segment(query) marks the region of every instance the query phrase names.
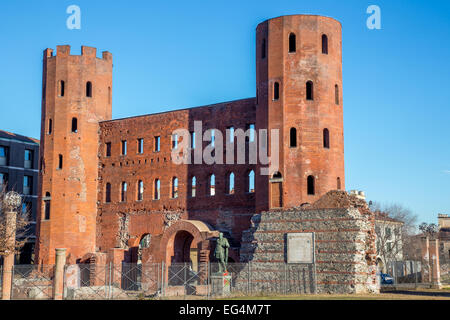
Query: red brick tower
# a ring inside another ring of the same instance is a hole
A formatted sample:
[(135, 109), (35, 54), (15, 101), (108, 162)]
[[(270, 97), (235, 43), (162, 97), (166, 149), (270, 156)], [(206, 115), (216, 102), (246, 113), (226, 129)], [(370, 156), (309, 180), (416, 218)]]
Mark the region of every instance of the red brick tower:
[[(341, 24), (332, 18), (308, 15), (293, 15), (270, 19), (258, 25), (256, 39), (257, 118), (256, 129), (279, 129), (280, 139), (279, 164), (278, 175), (271, 171), (271, 176), (262, 176), (258, 166), (256, 174), (256, 205), (257, 211), (280, 207), (288, 208), (306, 203), (311, 203), (330, 190), (345, 188), (343, 122)], [(273, 141), (269, 141), (269, 150)]]
[(98, 169), (99, 121), (111, 119), (112, 55), (108, 52), (103, 52), (102, 58), (96, 58), (96, 48), (82, 47), (82, 55), (70, 55), (70, 46), (58, 46), (56, 57), (51, 49), (45, 49), (43, 64), (43, 92), (41, 126), (39, 204), (37, 219), (38, 241), (36, 251), (36, 264), (54, 264), (54, 249), (60, 247), (67, 248), (69, 261), (74, 262), (88, 252), (96, 252), (96, 226), (98, 183)]

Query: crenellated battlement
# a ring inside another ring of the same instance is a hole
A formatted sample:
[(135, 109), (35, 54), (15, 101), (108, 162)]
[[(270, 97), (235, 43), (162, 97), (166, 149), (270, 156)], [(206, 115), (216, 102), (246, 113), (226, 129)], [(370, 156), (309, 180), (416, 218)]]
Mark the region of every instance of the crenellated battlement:
[[(111, 53), (107, 51), (103, 51), (102, 54), (102, 58), (98, 58), (97, 55), (97, 48), (85, 46), (81, 46), (81, 52), (81, 56), (88, 57), (97, 58), (105, 61), (112, 62), (112, 55)], [(80, 55), (71, 55), (71, 46), (69, 45), (58, 45), (56, 49), (56, 56), (59, 57), (77, 56), (79, 57)], [(47, 58), (55, 57), (54, 53), (54, 49), (48, 48), (44, 50), (44, 57)]]

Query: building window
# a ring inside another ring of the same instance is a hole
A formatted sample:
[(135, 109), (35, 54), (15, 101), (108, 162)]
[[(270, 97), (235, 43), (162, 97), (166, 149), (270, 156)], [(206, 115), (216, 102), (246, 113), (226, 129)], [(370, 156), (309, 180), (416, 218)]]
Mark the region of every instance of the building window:
[(178, 136), (177, 134), (173, 134), (172, 137), (172, 149), (177, 149), (178, 145)]
[(335, 104), (338, 105), (340, 104), (339, 91), (339, 87), (336, 83), (335, 88)]
[(110, 157), (111, 155), (111, 142), (107, 142), (105, 145), (106, 147), (106, 157)]
[(296, 35), (293, 33), (292, 32), (289, 36), (289, 53), (293, 53), (296, 52)]
[(26, 195), (30, 195), (32, 194), (33, 178), (30, 176), (24, 176), (23, 185), (23, 194)]
[(109, 183), (106, 184), (105, 197), (105, 201), (106, 203), (110, 203), (111, 201), (111, 184)]
[(24, 160), (24, 168), (29, 169), (31, 169), (33, 165), (33, 151), (31, 150), (26, 149), (25, 151)]
[(51, 205), (51, 196), (49, 192), (46, 192), (45, 198), (43, 199), (44, 201), (44, 220), (48, 220), (50, 219)]
[(232, 172), (228, 174), (227, 181), (227, 194), (231, 194), (230, 195), (235, 193), (235, 176)]
[(75, 118), (72, 118), (72, 130), (71, 128), (72, 133), (77, 133), (78, 131), (77, 118), (73, 117)]
[(122, 155), (126, 155), (127, 153), (127, 142), (126, 140), (122, 140), (121, 143), (121, 149)]
[(52, 119), (49, 119), (48, 122), (48, 134), (50, 135), (52, 132)]
[(293, 147), (297, 147), (297, 132), (296, 128), (291, 128), (290, 131), (290, 147), (295, 148)]
[(191, 131), (193, 132), (190, 132), (191, 145), (191, 149), (195, 149), (195, 132)]
[(58, 90), (59, 88), (58, 93), (59, 91), (59, 97), (64, 97), (65, 89), (65, 82), (62, 80), (60, 80), (59, 83), (58, 87), (59, 86)]
[(58, 167), (57, 169), (61, 170), (63, 167), (63, 155), (59, 154), (58, 159)]
[(276, 82), (274, 83), (274, 87), (273, 100), (278, 100), (279, 98), (279, 84), (280, 83)]
[(112, 98), (111, 93), (112, 95), (111, 88), (112, 87), (108, 87), (108, 103), (110, 106), (111, 102), (112, 99), (110, 98)]
[(337, 190), (341, 190), (341, 180), (339, 176), (337, 179)]
[(315, 179), (311, 174), (307, 179), (307, 194), (310, 195), (315, 195)]
[(261, 48), (261, 58), (264, 59), (266, 58), (266, 40), (267, 39), (263, 38)]
[(173, 176), (172, 180), (171, 197), (174, 198), (178, 198), (178, 178), (174, 177)]
[(329, 131), (326, 127), (323, 131), (323, 147), (328, 149), (330, 148), (330, 144)]
[(211, 175), (210, 175), (208, 180), (209, 186), (209, 194), (210, 196), (214, 196), (215, 194), (215, 175), (213, 174)]
[(154, 200), (159, 200), (160, 198), (160, 181), (159, 179), (155, 179), (154, 184)]
[(192, 198), (196, 197), (196, 178), (195, 176), (191, 178), (191, 193), (190, 193)]
[(308, 100), (312, 100), (314, 99), (313, 92), (313, 83), (312, 81), (308, 81), (306, 84), (306, 99)]
[(247, 186), (248, 186), (247, 191), (249, 193), (254, 193), (255, 191), (255, 174), (253, 170), (251, 170), (248, 174), (247, 181), (248, 179)]
[(8, 162), (9, 154), (9, 148), (4, 146), (0, 146), (0, 166), (7, 166), (9, 161)]
[(28, 201), (24, 201), (22, 204), (22, 208), (21, 211), (23, 216), (29, 216), (31, 214), (32, 210), (31, 211), (32, 207), (32, 203)]
[(160, 150), (160, 136), (155, 136), (154, 139), (154, 150), (155, 152), (159, 152)]
[(328, 39), (327, 35), (323, 34), (325, 35), (322, 35), (322, 53), (324, 54), (328, 54)]
[(6, 188), (7, 183), (8, 179), (8, 175), (5, 173), (0, 173), (0, 191), (1, 191), (5, 188)]
[(140, 180), (139, 179), (138, 184), (137, 201), (141, 201), (143, 200), (144, 190), (144, 184), (142, 180)]
[(86, 84), (86, 97), (92, 97), (92, 84), (89, 80)]
[(122, 182), (121, 187), (121, 202), (126, 202), (127, 200), (127, 184), (126, 182)]
[(144, 144), (144, 140), (143, 138), (139, 138), (137, 141), (138, 147), (138, 154), (143, 154), (144, 150), (143, 152)]

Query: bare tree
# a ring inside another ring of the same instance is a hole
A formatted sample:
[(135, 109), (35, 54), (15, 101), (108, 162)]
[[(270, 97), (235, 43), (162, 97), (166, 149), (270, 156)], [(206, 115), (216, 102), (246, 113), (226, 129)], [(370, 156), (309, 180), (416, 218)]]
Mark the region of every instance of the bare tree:
[(419, 229), (423, 234), (423, 235), (427, 236), (431, 239), (435, 239), (439, 231), (439, 229), (437, 225), (433, 223), (429, 224), (428, 224), (424, 222), (419, 225)]
[(14, 235), (10, 232), (8, 232), (6, 217), (6, 206), (4, 203), (4, 198), (6, 194), (6, 189), (3, 187), (0, 191), (0, 257), (3, 257), (11, 252), (18, 253), (28, 240), (29, 231), (30, 213), (29, 207), (25, 209), (27, 210), (22, 210), (22, 202), (18, 209), (18, 213), (16, 219), (16, 231), (15, 229), (16, 237), (15, 235), (16, 240), (13, 246), (10, 245), (8, 240)]
[[(416, 260), (420, 258), (420, 243), (417, 242), (417, 216), (410, 209), (398, 204), (393, 204), (383, 205), (379, 203), (370, 201), (369, 204), (370, 209), (374, 212), (379, 212), (381, 217), (385, 216), (386, 222), (385, 224), (376, 226), (377, 242), (377, 249), (378, 253), (385, 262), (398, 260), (401, 255), (403, 259), (410, 260)], [(402, 226), (389, 219), (394, 219), (404, 224)]]

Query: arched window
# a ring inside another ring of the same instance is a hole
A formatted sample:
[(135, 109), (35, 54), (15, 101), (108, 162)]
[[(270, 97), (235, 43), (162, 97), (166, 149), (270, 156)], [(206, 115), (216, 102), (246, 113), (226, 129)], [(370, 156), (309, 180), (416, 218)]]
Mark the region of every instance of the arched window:
[(234, 194), (235, 192), (235, 176), (233, 172), (232, 172), (228, 174), (227, 181), (227, 194)]
[(341, 180), (339, 176), (337, 179), (337, 190), (341, 190)]
[(138, 183), (137, 197), (137, 201), (141, 201), (143, 200), (144, 190), (144, 185), (142, 180), (139, 180)]
[(314, 88), (313, 87), (313, 83), (312, 81), (308, 81), (306, 84), (306, 99), (308, 100), (312, 100), (314, 99), (313, 92)]
[(275, 82), (274, 85), (274, 89), (273, 98), (274, 100), (278, 100), (279, 98), (280, 86), (278, 82)]
[(261, 50), (261, 57), (262, 59), (266, 58), (266, 40), (265, 37), (262, 41)]
[(293, 33), (292, 32), (289, 36), (289, 53), (297, 52), (296, 51), (296, 35)]
[(276, 172), (272, 175), (272, 179), (282, 179), (282, 175), (281, 173), (277, 171), (278, 172)]
[(307, 194), (310, 195), (315, 195), (315, 179), (311, 174), (307, 179)]
[(297, 147), (297, 132), (296, 128), (291, 128), (290, 131), (290, 147)]
[(105, 195), (105, 201), (106, 203), (110, 203), (111, 201), (111, 184), (109, 183), (106, 184)]
[(60, 80), (59, 83), (59, 88), (58, 92), (60, 97), (63, 97), (65, 92), (65, 82), (62, 80)]
[(326, 127), (323, 131), (323, 147), (328, 149), (330, 148), (330, 144), (329, 131)]
[(92, 84), (89, 80), (86, 84), (86, 97), (92, 97)]
[(53, 122), (52, 124), (52, 119), (49, 119), (48, 122), (48, 134), (51, 134), (52, 132), (52, 126)]
[(62, 169), (63, 167), (63, 155), (59, 154), (58, 159), (58, 169)]
[(122, 202), (126, 202), (127, 196), (126, 197), (127, 193), (127, 184), (126, 182), (122, 182), (121, 187), (121, 200)]
[(209, 176), (209, 194), (210, 196), (214, 196), (215, 194), (215, 175), (213, 174)]
[(247, 176), (248, 182), (248, 187), (247, 192), (250, 193), (254, 193), (255, 191), (255, 174), (253, 170), (251, 170), (248, 174), (248, 178)]
[(174, 177), (172, 179), (172, 184), (171, 197), (174, 198), (178, 198), (178, 178)]
[(160, 181), (159, 179), (155, 179), (154, 184), (154, 200), (159, 200), (160, 198)]
[(78, 132), (77, 123), (77, 118), (73, 117), (75, 118), (72, 118), (72, 133), (76, 133)]
[(328, 39), (327, 35), (323, 34), (322, 37), (322, 53), (324, 54), (328, 54)]
[(191, 194), (190, 192), (192, 198), (196, 197), (196, 178), (194, 175), (191, 179)]
[(335, 104), (338, 105), (340, 104), (339, 91), (339, 87), (336, 83), (335, 88)]
[(51, 196), (49, 192), (46, 192), (46, 194), (44, 200), (44, 218), (45, 220), (49, 220), (50, 219), (51, 201)]

